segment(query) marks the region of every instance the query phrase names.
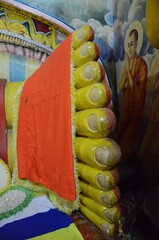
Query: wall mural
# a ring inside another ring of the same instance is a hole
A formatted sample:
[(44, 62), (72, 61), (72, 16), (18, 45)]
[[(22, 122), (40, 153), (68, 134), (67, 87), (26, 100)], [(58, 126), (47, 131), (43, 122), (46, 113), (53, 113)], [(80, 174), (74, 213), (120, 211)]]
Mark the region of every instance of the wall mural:
[(62, 19), (75, 28), (77, 28), (85, 24), (89, 24), (94, 29), (96, 36), (95, 40), (99, 45), (102, 51), (101, 50), (102, 57), (105, 61), (109, 60), (113, 60), (116, 62), (123, 60), (124, 54), (124, 37), (127, 29), (130, 23), (135, 20), (139, 20), (142, 24), (144, 32), (144, 39), (140, 53), (141, 55), (145, 55), (145, 54), (149, 49), (149, 44), (146, 38), (145, 29), (145, 8), (146, 0), (99, 0), (97, 5), (96, 1), (88, 0), (80, 0), (82, 1), (74, 0), (75, 1), (69, 0), (66, 1), (62, 0), (47, 0), (47, 4), (44, 4), (45, 0), (28, 0), (24, 1), (22, 0), (18, 0), (18, 2), (26, 3), (38, 8), (49, 14), (56, 16)]
[[(123, 151), (123, 159), (128, 159), (136, 157), (142, 159), (146, 154), (145, 163), (153, 151), (153, 162), (156, 163), (156, 157), (158, 153), (157, 147), (159, 134), (155, 132), (158, 121), (157, 107), (158, 105), (158, 78), (159, 74), (158, 67), (158, 63), (159, 55), (158, 50), (154, 50), (147, 38), (146, 33), (145, 16), (146, 0), (99, 0), (98, 2), (90, 0), (73, 0), (47, 0), (47, 5), (45, 0), (30, 0), (22, 1), (18, 1), (35, 7), (51, 15), (53, 15), (65, 21), (75, 29), (85, 24), (91, 25), (95, 32), (95, 41), (101, 49), (101, 58), (106, 66), (113, 68), (113, 75), (110, 70), (111, 79), (116, 93), (115, 106), (118, 107), (116, 112), (118, 120), (117, 132), (115, 138), (117, 138)], [(147, 146), (151, 145), (153, 136), (156, 140), (156, 149), (154, 145), (147, 150)]]

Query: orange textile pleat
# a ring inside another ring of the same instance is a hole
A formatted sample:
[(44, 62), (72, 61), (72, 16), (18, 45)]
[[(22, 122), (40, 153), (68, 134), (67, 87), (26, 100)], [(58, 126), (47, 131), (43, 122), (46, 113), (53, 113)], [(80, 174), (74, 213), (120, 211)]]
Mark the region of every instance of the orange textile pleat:
[(25, 178), (35, 183), (38, 183), (57, 193), (59, 196), (69, 200), (76, 200), (76, 190), (74, 172), (74, 163), (72, 147), (72, 132), (71, 109), (70, 75), (71, 39), (71, 34), (48, 58), (36, 72), (30, 77), (26, 81), (23, 88), (20, 103), (17, 134), (17, 148), (18, 170), (18, 174), (19, 178)]

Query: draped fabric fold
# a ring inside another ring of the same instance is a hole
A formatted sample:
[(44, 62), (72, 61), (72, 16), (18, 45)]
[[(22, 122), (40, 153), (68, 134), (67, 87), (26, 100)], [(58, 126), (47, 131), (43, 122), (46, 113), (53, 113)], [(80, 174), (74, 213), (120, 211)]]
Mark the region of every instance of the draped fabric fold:
[(17, 148), (18, 170), (19, 178), (27, 179), (35, 183), (38, 183), (57, 193), (59, 196), (68, 200), (76, 200), (76, 190), (74, 172), (74, 160), (72, 146), (72, 132), (71, 109), (71, 93), (70, 78), (71, 38), (71, 34), (48, 58), (36, 72), (26, 80), (22, 92), (19, 111), (17, 135)]

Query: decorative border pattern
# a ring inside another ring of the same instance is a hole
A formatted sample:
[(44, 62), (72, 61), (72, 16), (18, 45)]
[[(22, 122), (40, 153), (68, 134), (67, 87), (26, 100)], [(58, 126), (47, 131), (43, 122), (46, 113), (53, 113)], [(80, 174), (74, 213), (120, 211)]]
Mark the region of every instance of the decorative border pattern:
[(21, 186), (11, 186), (11, 187), (7, 189), (3, 192), (0, 195), (0, 220), (7, 218), (17, 213), (17, 212), (21, 211), (26, 207), (27, 207), (33, 198), (33, 192), (28, 189)]

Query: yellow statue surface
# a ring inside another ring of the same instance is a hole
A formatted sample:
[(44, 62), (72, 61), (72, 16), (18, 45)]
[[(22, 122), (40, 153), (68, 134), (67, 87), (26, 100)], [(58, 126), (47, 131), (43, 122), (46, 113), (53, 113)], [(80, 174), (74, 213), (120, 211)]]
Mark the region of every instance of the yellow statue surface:
[[(0, 21), (0, 25), (3, 30), (9, 31), (19, 37), (18, 43), (23, 45), (25, 52), (28, 56), (34, 56), (42, 62), (37, 64), (37, 70), (23, 81), (7, 81), (5, 88), (5, 104), (8, 148), (8, 167), (11, 173), (11, 187), (21, 186), (25, 187), (34, 193), (34, 198), (44, 195), (48, 197), (55, 205), (60, 210), (68, 214), (79, 207), (82, 213), (108, 236), (111, 237), (116, 234), (121, 214), (119, 205), (120, 193), (117, 185), (119, 178), (116, 166), (120, 159), (121, 154), (120, 149), (116, 142), (109, 138), (110, 133), (115, 130), (116, 122), (116, 117), (110, 104), (112, 100), (112, 93), (107, 80), (107, 76), (104, 68), (100, 61), (100, 52), (98, 46), (93, 42), (94, 38), (94, 31), (88, 26), (84, 26), (70, 34), (62, 44), (55, 43), (55, 30), (52, 24), (47, 28), (51, 31), (49, 35), (38, 33), (34, 28), (33, 16), (14, 15), (14, 11), (9, 9), (3, 9), (4, 14)], [(35, 50), (35, 46), (41, 47), (44, 55), (50, 54), (45, 62)], [(11, 45), (14, 49), (16, 54), (17, 48), (14, 46), (15, 38), (1, 36), (2, 39), (8, 39), (7, 47)], [(45, 176), (45, 181), (43, 178), (47, 170), (52, 171), (53, 176), (55, 172), (60, 174), (54, 177), (55, 181), (50, 182), (51, 174)], [(69, 195), (64, 192), (64, 185), (69, 185), (70, 189), (73, 183), (73, 195)], [(36, 139), (37, 146), (33, 149), (31, 143), (33, 138)], [(62, 76), (58, 68), (63, 60)], [(64, 154), (68, 151), (67, 146), (71, 146), (69, 150), (71, 158)], [(58, 179), (59, 183), (54, 191), (56, 179)], [(32, 127), (36, 129), (35, 134), (32, 135)], [(51, 123), (56, 119), (53, 129)], [(67, 101), (61, 102), (67, 95)], [(58, 103), (54, 109), (54, 100)], [(27, 22), (28, 29), (23, 25)], [(52, 54), (48, 51), (55, 49)], [(64, 78), (59, 80), (59, 75)], [(60, 138), (61, 144), (57, 144)], [(98, 210), (93, 208), (94, 204)], [(4, 57), (9, 57), (6, 53)], [(63, 125), (58, 125), (61, 121)], [(62, 132), (66, 135), (58, 134)], [(23, 169), (23, 174), (21, 171), (21, 166)], [(65, 111), (67, 116), (63, 114)], [(71, 145), (67, 145), (70, 141)], [(68, 177), (70, 182), (67, 182)]]

